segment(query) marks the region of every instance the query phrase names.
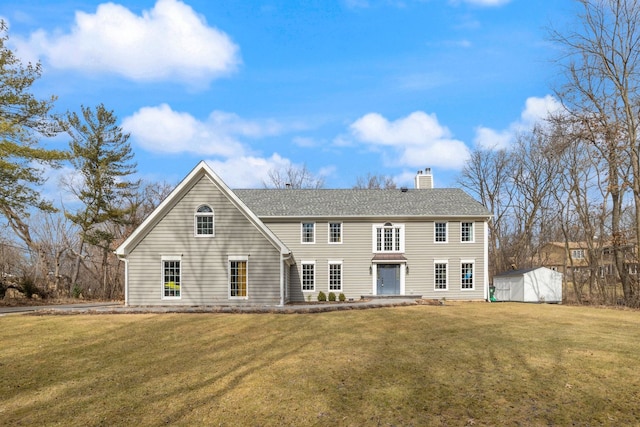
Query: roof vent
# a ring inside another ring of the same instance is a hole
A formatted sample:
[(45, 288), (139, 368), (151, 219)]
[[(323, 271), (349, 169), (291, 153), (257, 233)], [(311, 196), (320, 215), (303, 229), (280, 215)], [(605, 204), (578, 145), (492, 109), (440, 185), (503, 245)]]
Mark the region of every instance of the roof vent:
[(407, 187), (401, 187), (401, 192), (405, 193), (409, 190), (408, 189)]

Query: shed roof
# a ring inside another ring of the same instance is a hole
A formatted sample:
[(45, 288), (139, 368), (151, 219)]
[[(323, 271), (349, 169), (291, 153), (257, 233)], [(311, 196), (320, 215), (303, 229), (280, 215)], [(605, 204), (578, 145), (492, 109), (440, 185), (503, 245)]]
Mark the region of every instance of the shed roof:
[(538, 266), (540, 267), (535, 267), (531, 268), (515, 270), (508, 270), (501, 273), (495, 275), (494, 277), (500, 277), (519, 276), (524, 275), (530, 272), (540, 269), (546, 269), (548, 268), (544, 267)]
[(448, 217), (452, 216), (465, 217), (487, 217), (491, 215), (486, 208), (461, 189), (438, 189), (403, 190), (399, 189), (374, 189), (370, 190), (356, 189), (246, 189), (232, 190), (258, 217), (369, 217), (373, 216), (386, 217), (404, 217), (408, 216), (425, 217)]

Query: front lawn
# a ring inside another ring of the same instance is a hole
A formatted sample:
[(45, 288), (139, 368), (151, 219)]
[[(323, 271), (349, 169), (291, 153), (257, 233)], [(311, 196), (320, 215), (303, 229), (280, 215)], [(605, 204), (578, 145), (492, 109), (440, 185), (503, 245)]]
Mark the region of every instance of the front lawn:
[(640, 376), (637, 372), (640, 353), (640, 312), (555, 305), (449, 303), (443, 306), (422, 306), (307, 314), (142, 314), (45, 316), (12, 315), (0, 317), (0, 424), (7, 425), (297, 425), (479, 425), (627, 425), (640, 423)]

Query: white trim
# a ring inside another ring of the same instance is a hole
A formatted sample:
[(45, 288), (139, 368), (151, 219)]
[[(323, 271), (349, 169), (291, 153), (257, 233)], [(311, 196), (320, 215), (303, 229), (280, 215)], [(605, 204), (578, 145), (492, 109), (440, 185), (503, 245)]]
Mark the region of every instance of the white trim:
[[(388, 223), (377, 223), (372, 225), (372, 253), (405, 253), (405, 224), (390, 224), (392, 226), (384, 225)], [(384, 251), (384, 235), (382, 235), (381, 250), (377, 250), (377, 229), (383, 229), (388, 228), (393, 229), (392, 243), (393, 249), (390, 251)], [(399, 250), (395, 249), (396, 244), (395, 236), (395, 232), (396, 228), (400, 230), (399, 243)]]
[(405, 287), (406, 273), (407, 261), (401, 260), (403, 261), (381, 261), (372, 263), (372, 295), (377, 296), (377, 271), (379, 265), (398, 265), (400, 274), (400, 284), (399, 295), (405, 295)]
[[(215, 212), (211, 205), (207, 203), (199, 203), (196, 208), (194, 214), (194, 236), (198, 238), (210, 238), (215, 237)], [(198, 234), (197, 222), (199, 217), (212, 217), (212, 234)], [(205, 206), (212, 210), (210, 212), (198, 212), (199, 209), (204, 206)]]
[[(460, 242), (465, 244), (474, 243), (475, 243), (475, 222), (473, 221), (461, 221), (460, 224)], [(467, 241), (463, 240), (464, 233), (463, 232), (463, 224), (471, 224), (470, 236), (470, 240)]]
[[(160, 266), (161, 272), (160, 281), (161, 287), (160, 285), (161, 299), (164, 300), (178, 300), (182, 299), (183, 291), (183, 277), (182, 254), (168, 254), (166, 255), (161, 255), (161, 261)], [(179, 261), (179, 268), (180, 296), (165, 296), (164, 270), (165, 268), (164, 263), (167, 261)]]
[[(300, 240), (301, 244), (309, 245), (311, 244), (315, 244), (316, 240), (316, 222), (314, 221), (301, 221), (300, 224)], [(304, 241), (304, 225), (307, 224), (312, 224), (313, 226), (313, 241), (309, 242)]]
[[(436, 292), (444, 292), (449, 291), (449, 283), (450, 285), (449, 274), (450, 271), (449, 266), (449, 260), (441, 260), (435, 259), (433, 265), (433, 269), (434, 285), (433, 290)], [(444, 289), (438, 288), (436, 286), (436, 264), (445, 264), (446, 268), (445, 275), (445, 283), (446, 287)]]
[[(344, 288), (344, 277), (343, 260), (328, 260), (327, 267), (327, 288), (328, 292), (343, 292)], [(337, 289), (331, 289), (331, 265), (340, 265), (340, 289), (336, 290)]]
[(489, 262), (488, 253), (488, 247), (489, 231), (488, 222), (490, 218), (484, 221), (484, 235), (483, 240), (484, 238), (483, 263), (483, 281), (485, 301), (490, 301), (489, 288), (489, 277), (488, 266)]
[[(335, 245), (343, 244), (344, 238), (343, 233), (344, 229), (343, 222), (341, 221), (329, 221), (327, 224), (327, 230), (328, 228), (327, 235), (328, 233), (327, 240), (328, 244)], [(340, 226), (340, 241), (336, 242), (332, 242), (331, 239), (331, 224), (339, 224)]]
[[(311, 261), (304, 260), (300, 261), (301, 268), (300, 269), (300, 280), (301, 290), (303, 293), (306, 292), (316, 292), (317, 273), (316, 266), (316, 262), (315, 260)], [(313, 265), (313, 289), (304, 289), (304, 265)]]
[[(448, 225), (449, 225), (448, 221), (434, 221), (433, 234), (434, 232), (433, 239), (434, 244), (444, 244), (448, 243), (449, 240), (448, 235), (449, 229)], [(444, 224), (445, 226), (445, 240), (443, 241), (437, 241), (437, 233), (436, 228), (437, 230), (437, 224)]]
[[(476, 288), (476, 267), (475, 269), (476, 260), (474, 259), (461, 259), (460, 262), (460, 290), (464, 292), (469, 291), (474, 291)], [(462, 264), (472, 264), (472, 275), (471, 279), (472, 283), (472, 287), (470, 288), (463, 288), (462, 277)]]
[[(231, 300), (245, 300), (249, 299), (249, 257), (246, 255), (229, 255), (227, 258), (228, 278), (227, 282), (228, 292), (228, 298)], [(246, 266), (245, 270), (246, 288), (246, 296), (231, 296), (231, 263), (236, 261), (245, 262)]]

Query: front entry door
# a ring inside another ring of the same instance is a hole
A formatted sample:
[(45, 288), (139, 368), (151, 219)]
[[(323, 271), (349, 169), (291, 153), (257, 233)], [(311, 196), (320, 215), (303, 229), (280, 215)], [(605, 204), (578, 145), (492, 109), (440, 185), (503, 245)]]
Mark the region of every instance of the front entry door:
[(377, 295), (400, 295), (400, 264), (377, 264)]

